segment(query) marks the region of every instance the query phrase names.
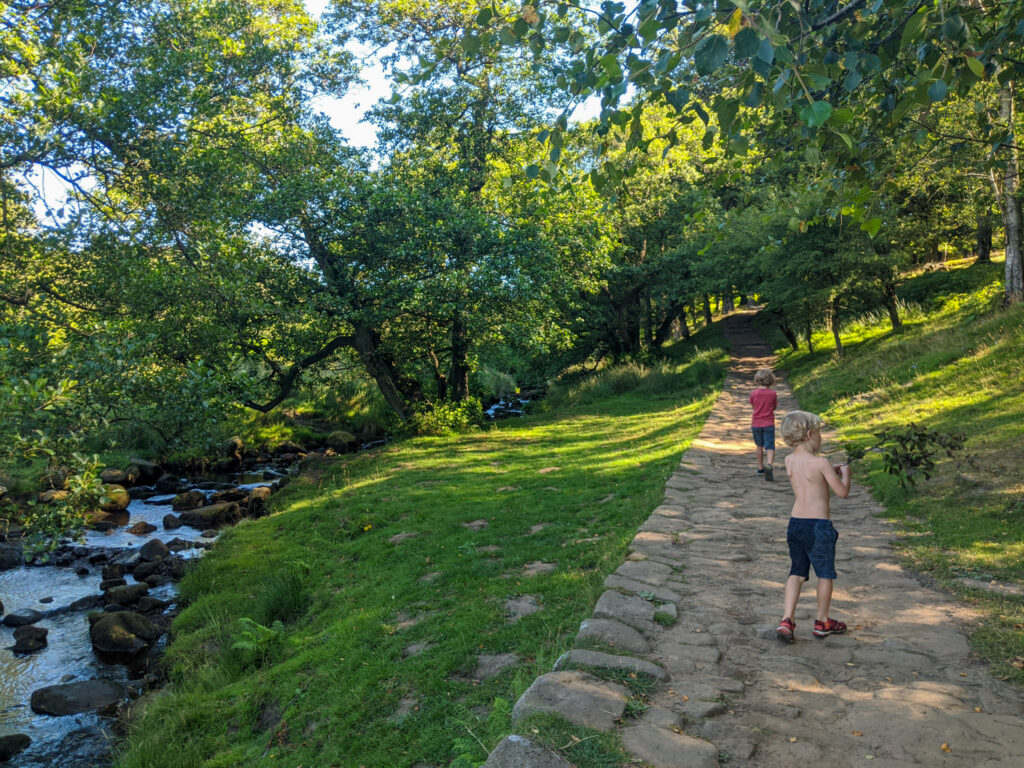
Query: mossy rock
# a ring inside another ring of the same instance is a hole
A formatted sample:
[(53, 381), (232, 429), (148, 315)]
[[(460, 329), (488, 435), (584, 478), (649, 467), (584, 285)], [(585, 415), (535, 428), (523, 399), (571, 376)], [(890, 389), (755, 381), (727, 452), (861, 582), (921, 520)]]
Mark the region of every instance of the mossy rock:
[(346, 452), (353, 450), (358, 446), (358, 439), (352, 433), (342, 430), (335, 430), (326, 436), (325, 443), (328, 447), (339, 453)]

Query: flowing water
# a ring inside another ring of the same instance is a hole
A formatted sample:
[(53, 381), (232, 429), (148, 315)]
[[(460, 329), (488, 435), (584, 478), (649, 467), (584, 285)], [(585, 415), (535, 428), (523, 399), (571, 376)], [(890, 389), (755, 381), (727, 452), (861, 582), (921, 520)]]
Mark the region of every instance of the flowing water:
[[(125, 513), (109, 518), (119, 526), (105, 532), (90, 530), (74, 551), (75, 567), (50, 565), (21, 567), (0, 572), (0, 598), (6, 615), (34, 609), (44, 616), (33, 625), (49, 629), (46, 648), (31, 654), (13, 654), (13, 628), (0, 624), (0, 737), (23, 733), (33, 740), (27, 749), (4, 764), (5, 768), (84, 768), (109, 764), (110, 721), (92, 713), (58, 717), (35, 714), (28, 703), (34, 690), (50, 685), (97, 678), (113, 680), (143, 690), (142, 669), (103, 659), (93, 650), (89, 634), (88, 612), (102, 609), (96, 606), (75, 610), (67, 609), (78, 599), (101, 595), (99, 588), (103, 566), (156, 537), (166, 543), (176, 539), (188, 542), (209, 540), (201, 538), (202, 532), (186, 527), (163, 529), (163, 516), (172, 513), (173, 494), (133, 500)], [(263, 477), (281, 474), (271, 468), (265, 476), (262, 472), (236, 476), (230, 485), (247, 489), (272, 484)], [(177, 589), (171, 583), (150, 590), (149, 595), (173, 603)], [(142, 536), (129, 533), (127, 528), (143, 521), (155, 525), (157, 529)], [(202, 549), (187, 548), (174, 554), (186, 558), (200, 556)], [(89, 554), (106, 553), (110, 559), (90, 564)]]

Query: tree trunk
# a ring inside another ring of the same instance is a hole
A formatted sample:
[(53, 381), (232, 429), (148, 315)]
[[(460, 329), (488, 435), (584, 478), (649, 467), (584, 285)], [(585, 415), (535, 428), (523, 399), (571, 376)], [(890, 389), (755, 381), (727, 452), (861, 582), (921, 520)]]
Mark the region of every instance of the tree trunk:
[(985, 213), (979, 214), (977, 218), (976, 241), (977, 245), (976, 250), (977, 256), (976, 263), (991, 263), (991, 255), (993, 236), (992, 223), (987, 210)]
[(812, 329), (811, 324), (808, 322), (805, 326), (805, 337), (809, 352), (813, 354), (814, 350), (813, 346)]
[(682, 307), (677, 304), (672, 304), (662, 322), (657, 329), (653, 337), (653, 347), (660, 347), (672, 337), (674, 328)]
[(688, 325), (686, 306), (684, 306), (678, 318), (680, 335), (684, 340), (690, 338), (690, 333)]
[(449, 399), (453, 402), (461, 402), (469, 396), (469, 366), (468, 361), (470, 345), (467, 329), (461, 315), (457, 313), (452, 323), (451, 334), (451, 365), (448, 379)]
[(840, 306), (838, 298), (834, 298), (831, 303), (830, 324), (835, 343), (837, 355), (841, 357), (843, 354), (843, 349), (840, 334)]
[(704, 321), (705, 327), (710, 326), (712, 319), (711, 298), (709, 294), (705, 293), (703, 297), (704, 317)]
[[(1003, 307), (1024, 301), (1024, 273), (1022, 267), (1022, 222), (1021, 201), (1019, 197), (1019, 155), (1015, 146), (1007, 149), (1005, 166), (1001, 171), (994, 168), (991, 172), (992, 182), (1000, 202), (1006, 242), (1005, 257)], [(1015, 130), (1015, 111), (1014, 107), (1015, 81), (1010, 81), (1000, 92), (1000, 118), (1012, 137)]]
[(777, 322), (778, 327), (794, 351), (799, 351), (798, 337), (785, 319), (779, 319)]
[(381, 393), (385, 400), (403, 422), (407, 421), (409, 416), (407, 404), (396, 382), (396, 377), (391, 364), (379, 351), (376, 336), (368, 326), (356, 325), (354, 329), (354, 345), (367, 372), (376, 382)]
[(447, 400), (447, 378), (441, 370), (441, 363), (436, 353), (433, 349), (429, 349), (428, 354), (433, 367), (436, 390), (436, 396), (439, 401)]
[(896, 289), (896, 281), (890, 276), (881, 279), (881, 281), (884, 304), (887, 309), (893, 332), (899, 332), (902, 328), (902, 321), (899, 316)]

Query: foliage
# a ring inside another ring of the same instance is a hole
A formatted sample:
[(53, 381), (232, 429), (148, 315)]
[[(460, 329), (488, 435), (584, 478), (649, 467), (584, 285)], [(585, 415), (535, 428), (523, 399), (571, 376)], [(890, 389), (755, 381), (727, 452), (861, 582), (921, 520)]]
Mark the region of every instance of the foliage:
[(414, 414), (411, 425), (414, 433), (422, 435), (440, 435), (464, 432), (481, 427), (484, 420), (482, 404), (478, 398), (470, 397), (459, 402), (441, 402)]
[(925, 428), (912, 422), (902, 427), (891, 427), (876, 433), (877, 443), (870, 448), (850, 445), (845, 447), (848, 461), (861, 460), (869, 449), (881, 451), (885, 471), (896, 478), (902, 488), (915, 487), (917, 482), (915, 476), (919, 471), (927, 481), (936, 467), (934, 458), (941, 450), (948, 457), (953, 457), (965, 444), (965, 435), (944, 433)]
[(272, 653), (279, 648), (283, 640), (284, 624), (279, 620), (275, 621), (270, 627), (264, 626), (247, 617), (240, 617), (237, 622), (240, 628), (237, 640), (232, 644), (231, 649), (248, 655), (257, 666), (261, 666), (268, 661)]

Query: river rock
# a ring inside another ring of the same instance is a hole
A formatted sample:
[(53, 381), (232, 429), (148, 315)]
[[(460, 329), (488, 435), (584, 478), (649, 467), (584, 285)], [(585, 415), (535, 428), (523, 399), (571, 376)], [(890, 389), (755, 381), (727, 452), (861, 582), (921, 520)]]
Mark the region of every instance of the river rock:
[(127, 585), (126, 579), (122, 577), (116, 577), (118, 578), (103, 579), (100, 584), (100, 591), (105, 592), (113, 588)]
[(275, 455), (306, 453), (306, 449), (300, 445), (292, 441), (285, 440), (280, 442), (272, 448), (270, 452)]
[(352, 434), (343, 430), (337, 430), (329, 434), (325, 440), (325, 444), (330, 448), (339, 453), (343, 453), (351, 451), (358, 447), (358, 439)]
[(135, 475), (139, 482), (150, 483), (155, 481), (165, 472), (159, 465), (152, 462), (137, 458), (131, 458), (130, 461), (129, 471)]
[(43, 615), (40, 612), (29, 609), (16, 613), (10, 613), (4, 616), (3, 623), (7, 626), (16, 628), (33, 624), (42, 619)]
[(172, 499), (171, 504), (172, 509), (178, 511), (196, 509), (206, 505), (206, 494), (199, 490), (191, 490), (179, 494)]
[(68, 607), (68, 611), (73, 611), (88, 610), (102, 606), (102, 596), (98, 595), (89, 595), (72, 602)]
[(571, 765), (555, 753), (543, 746), (534, 743), (525, 737), (517, 735), (511, 735), (500, 741), (481, 768), (571, 768)]
[(167, 601), (161, 600), (148, 595), (144, 595), (138, 599), (136, 606), (139, 612), (145, 613), (160, 612), (167, 608), (171, 604)]
[(100, 507), (102, 511), (109, 513), (123, 512), (128, 509), (131, 499), (125, 487), (117, 484), (107, 484), (102, 489), (104, 499), (101, 503)]
[(247, 503), (250, 495), (248, 489), (236, 488), (230, 488), (215, 493), (210, 496), (210, 504), (218, 504), (228, 502), (234, 502)]
[(240, 515), (240, 509), (238, 504), (233, 502), (226, 502), (183, 512), (180, 517), (183, 525), (198, 529), (203, 530), (237, 522)]
[(90, 615), (90, 637), (94, 648), (98, 651), (109, 653), (134, 654), (155, 642), (162, 635), (162, 631), (150, 620), (138, 613), (126, 609), (112, 613), (103, 613)]
[(13, 734), (5, 736), (0, 736), (0, 763), (5, 762), (26, 749), (31, 742), (31, 738), (24, 734)]
[(94, 711), (102, 712), (110, 711), (120, 703), (125, 694), (122, 686), (107, 680), (89, 680), (45, 687), (34, 691), (31, 696), (31, 709), (38, 714), (62, 716)]
[(128, 471), (112, 468), (105, 468), (100, 474), (100, 480), (104, 483), (111, 484), (115, 484), (123, 486), (131, 485), (134, 479)]
[(139, 555), (142, 560), (151, 562), (161, 560), (167, 557), (171, 553), (164, 542), (158, 539), (151, 539), (142, 546), (139, 551)]
[(108, 604), (114, 604), (124, 606), (130, 605), (137, 601), (141, 596), (147, 593), (149, 589), (149, 585), (142, 583), (130, 585), (114, 587), (106, 591), (104, 597), (104, 601)]
[(248, 505), (247, 514), (252, 517), (259, 516), (262, 512), (266, 501), (272, 495), (273, 491), (269, 486), (259, 486), (251, 489), (248, 500)]
[(47, 644), (48, 629), (30, 625), (18, 627), (13, 633), (15, 644), (9, 648), (16, 653), (32, 653), (43, 649)]
[(1, 599), (0, 602), (0, 616), (3, 616), (4, 612), (4, 605)]
[(22, 565), (24, 561), (22, 549), (20, 542), (8, 542), (0, 542), (0, 571), (11, 569)]
[(154, 490), (159, 494), (177, 493), (181, 483), (180, 479), (170, 474), (163, 474), (154, 482)]
[(169, 513), (163, 517), (162, 523), (165, 530), (171, 530), (179, 528), (182, 526), (182, 522), (178, 516)]
[(144, 536), (157, 530), (157, 527), (146, 521), (140, 521), (126, 530), (127, 533), (138, 536)]
[(221, 452), (224, 457), (231, 458), (241, 459), (244, 452), (245, 446), (244, 440), (241, 437), (235, 436), (226, 441), (221, 448)]
[(150, 486), (131, 486), (128, 490), (130, 498), (134, 500), (146, 500), (157, 494), (156, 491)]
[(110, 579), (123, 578), (125, 574), (125, 569), (123, 564), (119, 563), (113, 563), (103, 567), (101, 573), (104, 580)]
[(50, 489), (40, 493), (38, 496), (38, 500), (42, 503), (49, 504), (64, 501), (70, 497), (69, 491), (61, 489)]

